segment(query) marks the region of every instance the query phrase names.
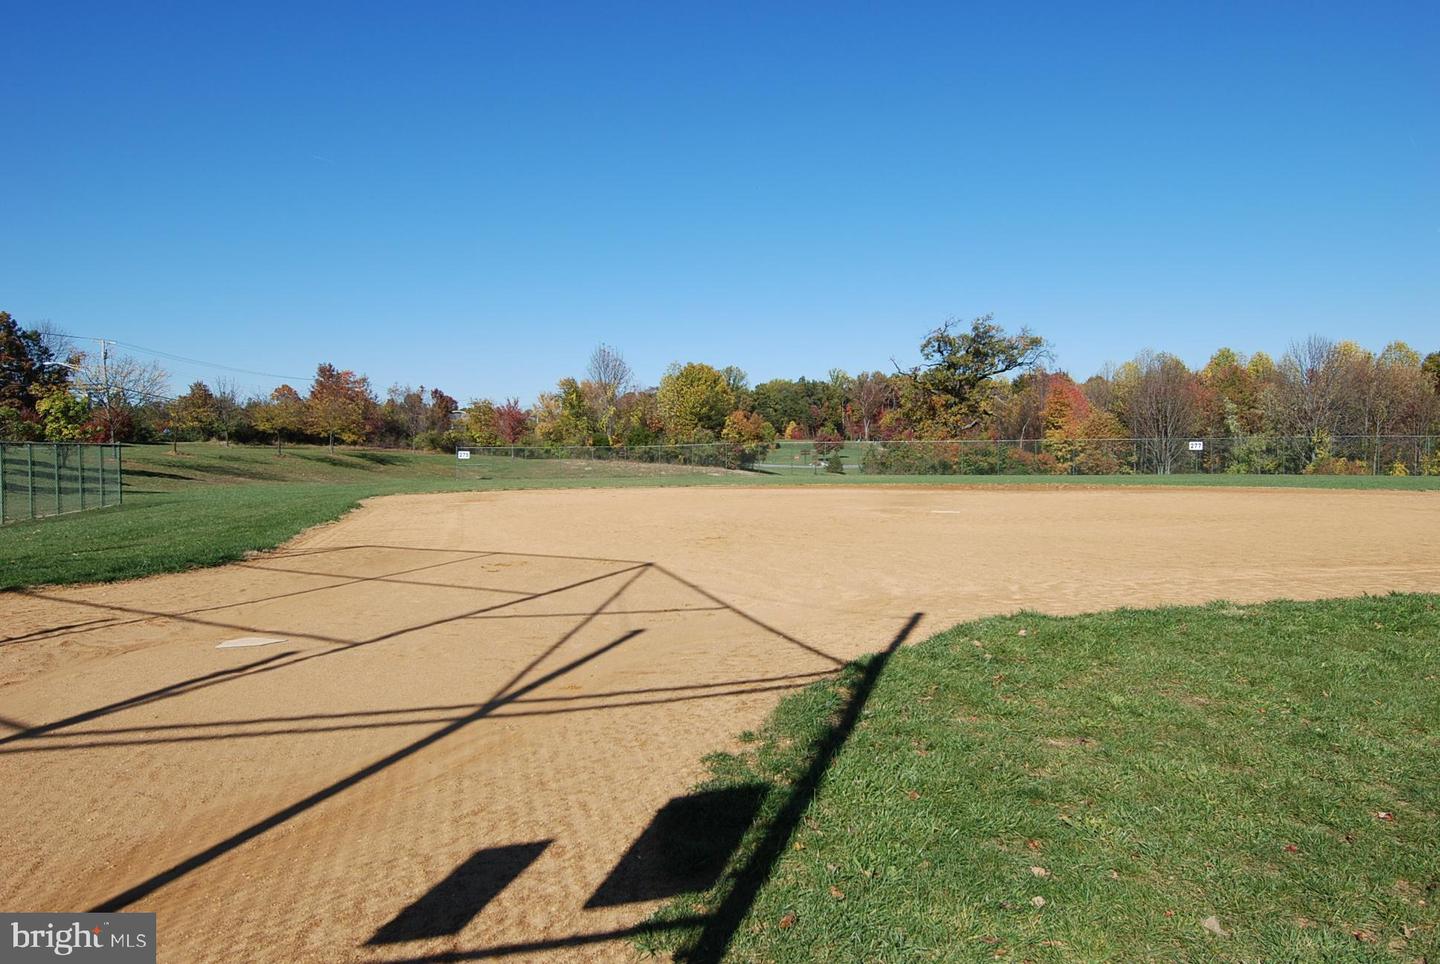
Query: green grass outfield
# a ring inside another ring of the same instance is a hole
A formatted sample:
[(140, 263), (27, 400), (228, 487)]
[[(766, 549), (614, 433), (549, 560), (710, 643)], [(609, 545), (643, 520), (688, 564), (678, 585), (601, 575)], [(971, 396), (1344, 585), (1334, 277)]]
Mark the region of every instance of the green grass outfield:
[[(853, 664), (840, 677), (785, 699), (762, 732), (744, 736), (743, 752), (712, 756), (707, 790), (763, 788), (761, 813), (714, 891), (681, 896), (656, 916), (641, 946), (693, 960), (835, 961), (1114, 960), (1420, 961), (1440, 958), (1440, 596), (1402, 595), (1307, 603), (1227, 604), (1054, 618), (1024, 614), (963, 624), (919, 644)], [(680, 927), (700, 914), (709, 924)]]
[(1440, 478), (1192, 475), (1152, 476), (885, 476), (735, 472), (623, 463), (484, 458), (459, 466), (453, 455), (339, 448), (333, 455), (322, 447), (291, 446), (282, 459), (269, 448), (190, 443), (175, 456), (167, 446), (126, 446), (124, 506), (0, 527), (0, 589), (29, 585), (113, 580), (233, 561), (252, 551), (273, 548), (308, 527), (336, 519), (367, 497), (396, 493), (517, 488), (682, 485), (1130, 485), (1212, 485), (1440, 490)]

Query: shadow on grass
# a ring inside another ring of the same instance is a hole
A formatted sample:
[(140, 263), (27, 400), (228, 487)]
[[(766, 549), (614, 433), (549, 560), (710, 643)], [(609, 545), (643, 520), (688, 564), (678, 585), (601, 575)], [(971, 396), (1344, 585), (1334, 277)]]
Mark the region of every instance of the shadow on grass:
[(156, 478), (190, 482), (195, 481), (192, 477), (176, 473), (132, 468), (126, 467), (124, 471), (125, 478)]
[(390, 453), (366, 451), (349, 453), (353, 458), (379, 465), (386, 466), (406, 464), (412, 460)]
[(291, 452), (290, 457), (300, 460), (342, 468), (361, 471), (373, 471), (378, 464), (389, 464), (367, 459), (365, 459), (373, 464), (357, 464), (356, 459), (364, 458), (357, 453), (348, 457), (338, 454), (312, 454), (301, 452)]
[[(677, 929), (673, 952), (676, 961), (719, 962), (724, 958), (737, 931), (749, 913), (761, 888), (767, 883), (800, 822), (821, 787), (833, 761), (848, 740), (892, 655), (912, 633), (924, 613), (914, 613), (884, 650), (859, 663), (849, 666), (837, 685), (849, 688), (837, 716), (803, 755), (804, 771), (787, 787), (781, 782), (770, 791), (777, 796), (775, 803), (762, 809), (761, 818), (741, 846), (738, 858), (707, 902), (715, 908), (690, 930)], [(660, 925), (667, 915), (663, 910), (651, 924)], [(667, 928), (652, 925), (649, 934), (663, 933)]]

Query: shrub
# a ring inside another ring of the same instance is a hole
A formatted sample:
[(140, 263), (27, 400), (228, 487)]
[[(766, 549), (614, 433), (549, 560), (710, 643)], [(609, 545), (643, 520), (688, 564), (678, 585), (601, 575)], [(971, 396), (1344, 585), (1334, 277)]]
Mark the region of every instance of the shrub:
[(834, 430), (827, 428), (822, 428), (815, 433), (814, 440), (814, 449), (817, 459), (823, 461), (828, 457), (839, 452), (844, 443), (843, 438)]
[(1010, 449), (1006, 454), (1003, 474), (1022, 475), (1064, 474), (1068, 469), (1050, 452), (1033, 453), (1022, 449)]
[(1303, 469), (1305, 475), (1324, 475), (1353, 476), (1369, 474), (1369, 467), (1364, 459), (1349, 459), (1327, 455), (1323, 458), (1315, 458)]

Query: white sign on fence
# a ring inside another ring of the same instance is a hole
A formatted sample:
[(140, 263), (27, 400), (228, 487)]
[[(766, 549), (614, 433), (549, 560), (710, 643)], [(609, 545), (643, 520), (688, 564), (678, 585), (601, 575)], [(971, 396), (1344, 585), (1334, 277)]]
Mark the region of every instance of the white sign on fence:
[(1204, 440), (1191, 440), (1188, 444), (1188, 450), (1197, 452), (1204, 450)]
[(456, 454), (458, 460), (467, 460), (471, 458), (471, 453), (467, 450), (457, 450)]

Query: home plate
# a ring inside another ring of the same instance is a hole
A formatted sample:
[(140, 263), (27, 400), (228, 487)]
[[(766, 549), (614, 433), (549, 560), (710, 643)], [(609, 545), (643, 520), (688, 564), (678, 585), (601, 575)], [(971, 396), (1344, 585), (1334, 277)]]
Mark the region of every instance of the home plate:
[(253, 637), (242, 637), (223, 641), (217, 645), (216, 649), (253, 647), (262, 646), (286, 641), (285, 638), (255, 636)]

